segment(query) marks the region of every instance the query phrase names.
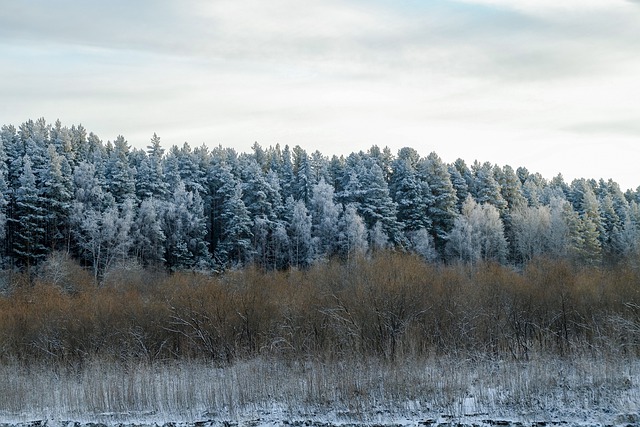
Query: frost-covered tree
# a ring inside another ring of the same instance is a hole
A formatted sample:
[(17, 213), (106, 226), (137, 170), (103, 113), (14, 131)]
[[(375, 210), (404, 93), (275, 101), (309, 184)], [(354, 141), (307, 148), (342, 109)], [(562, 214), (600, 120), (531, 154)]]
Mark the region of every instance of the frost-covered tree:
[(496, 180), (494, 174), (494, 167), (488, 162), (481, 164), (476, 161), (472, 167), (475, 179), (474, 186), (472, 193), (476, 201), (481, 204), (490, 204), (497, 208), (500, 213), (507, 208), (507, 203), (502, 196), (500, 186)]
[(412, 250), (426, 261), (433, 262), (437, 260), (439, 256), (436, 250), (433, 237), (431, 235), (426, 229), (418, 229), (420, 230), (411, 231), (406, 234), (411, 245)]
[(432, 199), (428, 209), (428, 214), (432, 222), (432, 232), (437, 249), (443, 249), (448, 235), (454, 224), (454, 220), (457, 215), (456, 208), (456, 194), (450, 178), (448, 168), (436, 153), (432, 152), (428, 157), (419, 163), (418, 170), (428, 184)]
[(67, 251), (69, 250), (70, 239), (69, 216), (71, 212), (73, 193), (73, 187), (71, 167), (66, 157), (59, 154), (53, 144), (50, 144), (47, 151), (46, 166), (41, 172), (41, 190), (47, 217), (46, 230), (46, 245), (51, 248)]
[(547, 206), (541, 206), (535, 207), (521, 206), (511, 212), (512, 242), (518, 260), (526, 262), (549, 253), (551, 226), (551, 209)]
[(580, 244), (575, 247), (582, 261), (588, 264), (595, 264), (602, 260), (602, 241), (607, 239), (600, 214), (600, 207), (592, 183), (583, 179), (572, 182), (572, 201), (574, 208), (580, 219), (576, 232), (580, 235)]
[(342, 205), (335, 203), (334, 188), (321, 178), (318, 184), (315, 185), (312, 190), (312, 197), (310, 203), (310, 213), (312, 217), (312, 234), (318, 255), (322, 256), (326, 258), (332, 256), (336, 250), (336, 239), (338, 235), (338, 223), (342, 210)]
[(451, 179), (451, 182), (456, 194), (456, 212), (460, 212), (463, 204), (469, 194), (469, 187), (466, 181), (459, 170), (454, 165), (450, 165), (448, 168)]
[(19, 179), (20, 186), (15, 190), (15, 211), (10, 221), (13, 227), (13, 248), (14, 256), (19, 265), (25, 266), (27, 270), (45, 258), (47, 253), (47, 247), (45, 246), (47, 215), (45, 204), (31, 167), (31, 158), (26, 154), (23, 158), (23, 171)]
[(499, 186), (501, 194), (507, 204), (507, 208), (510, 212), (524, 207), (527, 205), (527, 201), (522, 192), (522, 185), (516, 173), (511, 166), (507, 165), (501, 168), (497, 166), (494, 169), (494, 175)]
[(380, 222), (385, 232), (393, 244), (401, 244), (403, 237), (400, 224), (397, 219), (397, 206), (391, 197), (387, 183), (384, 178), (383, 171), (373, 159), (360, 154), (359, 156), (350, 156), (351, 167), (344, 172), (349, 174), (345, 179), (346, 183), (340, 197), (344, 205), (353, 204), (364, 221), (367, 228), (372, 228), (376, 222)]
[(497, 208), (491, 204), (478, 204), (470, 196), (463, 206), (462, 215), (456, 218), (454, 226), (448, 237), (446, 252), (450, 258), (473, 263), (482, 260), (489, 260), (499, 262), (505, 261), (507, 253), (507, 241), (504, 235), (504, 228)]
[(369, 245), (370, 249), (374, 252), (386, 249), (390, 246), (388, 237), (384, 231), (382, 223), (378, 222), (369, 230)]
[(315, 254), (314, 242), (312, 238), (312, 219), (303, 200), (294, 201), (291, 197), (287, 200), (286, 209), (290, 214), (290, 218), (287, 225), (288, 237), (290, 244), (290, 255), (291, 265), (297, 268), (305, 268), (312, 264)]
[(123, 203), (126, 199), (135, 197), (135, 171), (131, 166), (129, 162), (129, 152), (130, 148), (127, 141), (121, 135), (116, 138), (110, 151), (105, 165), (106, 171), (105, 177), (109, 192), (111, 193), (118, 204)]
[(85, 204), (78, 202), (76, 197), (72, 220), (73, 229), (79, 252), (84, 259), (90, 263), (93, 269), (94, 279), (99, 280), (105, 272), (118, 263), (125, 263), (128, 259), (133, 241), (131, 234), (134, 217), (134, 203), (132, 199), (128, 199), (119, 206), (114, 203), (106, 204), (104, 210), (99, 209), (100, 205)]
[(128, 198), (120, 205), (112, 205), (104, 212), (101, 225), (102, 237), (102, 255), (103, 271), (106, 272), (116, 265), (123, 265), (128, 263), (133, 243), (132, 232), (135, 216), (135, 203), (132, 198)]
[(393, 170), (389, 187), (390, 193), (394, 202), (397, 204), (397, 219), (400, 223), (404, 231), (413, 231), (421, 229), (431, 229), (432, 222), (431, 218), (428, 214), (429, 207), (434, 204), (434, 198), (427, 182), (420, 180), (416, 171), (409, 158), (406, 159), (400, 158), (393, 162)]
[(163, 200), (168, 196), (168, 187), (164, 175), (163, 157), (164, 151), (160, 144), (160, 139), (155, 132), (148, 147), (147, 145), (147, 153), (142, 159), (137, 168), (136, 181), (136, 191), (137, 197), (141, 200), (152, 197), (156, 199)]
[(163, 215), (163, 204), (160, 200), (150, 197), (143, 200), (140, 205), (134, 225), (132, 235), (134, 252), (136, 256), (144, 266), (152, 266), (159, 267), (165, 264), (164, 251), (166, 237), (162, 229), (161, 223), (161, 219)]
[(312, 187), (316, 184), (312, 168), (311, 163), (306, 151), (299, 146), (295, 146), (293, 149), (293, 157), (292, 161), (293, 173), (293, 181), (291, 187), (292, 191), (291, 192), (295, 200), (302, 200), (307, 206), (309, 202), (312, 194)]
[(8, 183), (8, 176), (7, 157), (4, 146), (3, 130), (0, 130), (0, 243), (0, 267), (5, 262), (4, 255), (6, 251), (7, 208), (10, 199), (10, 189)]
[(163, 230), (166, 237), (165, 246), (165, 258), (168, 268), (172, 271), (188, 269), (206, 269), (210, 264), (210, 259), (205, 240), (206, 232), (206, 223), (202, 198), (197, 192), (193, 193), (186, 190), (184, 183), (180, 181), (174, 192), (173, 199), (168, 202), (164, 213)]
[[(225, 186), (220, 189), (220, 193), (224, 193), (224, 197), (220, 211), (219, 221), (221, 231), (220, 242), (216, 250), (216, 258), (224, 265), (233, 265), (237, 264), (241, 265), (251, 260), (252, 254), (252, 242), (253, 234), (251, 230), (253, 224), (252, 223), (249, 212), (242, 199), (242, 185), (236, 182), (232, 193), (228, 193)], [(235, 181), (230, 181), (227, 185), (233, 185)]]
[(338, 247), (338, 251), (344, 258), (349, 259), (366, 254), (368, 248), (367, 235), (367, 230), (363, 220), (358, 213), (355, 205), (347, 205), (339, 222)]

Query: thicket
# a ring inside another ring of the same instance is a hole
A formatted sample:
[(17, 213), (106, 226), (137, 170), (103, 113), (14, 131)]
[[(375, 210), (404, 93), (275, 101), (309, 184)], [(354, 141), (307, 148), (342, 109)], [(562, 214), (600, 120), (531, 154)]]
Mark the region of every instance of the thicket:
[(541, 355), (559, 356), (636, 357), (640, 354), (640, 270), (636, 259), (611, 268), (580, 265), (561, 260), (538, 258), (519, 270), (493, 263), (443, 265), (428, 263), (416, 256), (394, 252), (379, 252), (368, 259), (360, 258), (316, 264), (305, 270), (272, 271), (250, 268), (214, 275), (189, 272), (168, 273), (137, 269), (113, 271), (96, 287), (92, 274), (64, 256), (48, 260), (36, 279), (23, 273), (5, 272), (0, 300), (0, 359), (7, 363), (57, 362), (60, 366), (79, 367), (91, 360), (156, 363), (178, 360), (203, 360), (222, 365), (253, 358), (275, 356), (281, 360), (356, 360), (371, 357), (389, 361), (436, 356), (524, 360)]

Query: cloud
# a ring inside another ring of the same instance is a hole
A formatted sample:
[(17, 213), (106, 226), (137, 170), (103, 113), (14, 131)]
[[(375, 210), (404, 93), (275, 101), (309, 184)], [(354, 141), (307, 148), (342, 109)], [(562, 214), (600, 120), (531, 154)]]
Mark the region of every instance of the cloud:
[[(123, 133), (132, 144), (145, 144), (155, 130), (166, 144), (193, 142), (224, 143), (247, 149), (253, 141), (310, 145), (330, 153), (343, 149), (364, 149), (368, 145), (423, 145), (439, 152), (509, 155), (515, 141), (522, 146), (539, 146), (544, 138), (559, 144), (562, 139), (600, 141), (614, 133), (634, 131), (624, 124), (640, 114), (636, 101), (640, 95), (636, 81), (640, 71), (640, 8), (622, 0), (457, 0), (420, 1), (362, 0), (275, 0), (268, 2), (260, 0), (150, 0), (95, 2), (75, 0), (15, 2), (4, 2), (0, 22), (0, 91), (3, 95), (0, 114), (8, 124), (42, 116), (68, 123), (80, 122), (106, 139)], [(505, 162), (487, 155), (484, 160)]]

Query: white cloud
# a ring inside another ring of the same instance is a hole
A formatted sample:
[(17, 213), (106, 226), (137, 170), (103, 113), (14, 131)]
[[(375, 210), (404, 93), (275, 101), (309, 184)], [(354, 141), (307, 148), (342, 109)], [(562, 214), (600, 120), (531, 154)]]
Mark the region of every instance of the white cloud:
[[(0, 115), (7, 124), (43, 116), (52, 121), (59, 117), (68, 124), (81, 122), (107, 140), (121, 133), (134, 145), (145, 146), (152, 132), (158, 132), (165, 144), (202, 143), (231, 145), (247, 150), (252, 142), (295, 144), (333, 154), (368, 148), (371, 144), (396, 148), (412, 145), (424, 154), (436, 150), (447, 162), (459, 157), (528, 166), (530, 170), (555, 173), (576, 167), (575, 176), (613, 176), (616, 152), (625, 157), (615, 166), (629, 177), (623, 186), (630, 186), (635, 172), (621, 165), (634, 156), (629, 141), (640, 136), (639, 127), (629, 126), (639, 115), (640, 33), (638, 5), (620, 0), (517, 0), (481, 0), (425, 2), (360, 1), (222, 0), (80, 2), (80, 0), (4, 2), (0, 25), (0, 94)], [(605, 156), (599, 152), (606, 142), (611, 147)], [(547, 153), (560, 153), (556, 164)]]

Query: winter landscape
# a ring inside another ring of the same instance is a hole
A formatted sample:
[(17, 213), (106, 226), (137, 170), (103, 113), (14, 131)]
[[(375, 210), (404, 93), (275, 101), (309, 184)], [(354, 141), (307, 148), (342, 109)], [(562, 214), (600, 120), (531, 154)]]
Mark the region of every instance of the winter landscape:
[(622, 190), (613, 180), (546, 178), (522, 168), (458, 161), (447, 165), (435, 152), (424, 156), (409, 147), (395, 153), (376, 147), (341, 158), (299, 148), (254, 146), (249, 154), (225, 148), (174, 146), (165, 152), (155, 134), (146, 150), (132, 148), (123, 137), (105, 143), (82, 127), (37, 120), (1, 127), (0, 184), (2, 197), (3, 269), (0, 283), (1, 417), (21, 425), (97, 422), (111, 424), (207, 423), (252, 425), (294, 423), (347, 424), (520, 424), (625, 425), (638, 423), (640, 404), (640, 193)]
[(221, 0), (0, 1), (0, 427), (377, 427), (640, 427), (640, 125), (640, 2), (633, 0)]

